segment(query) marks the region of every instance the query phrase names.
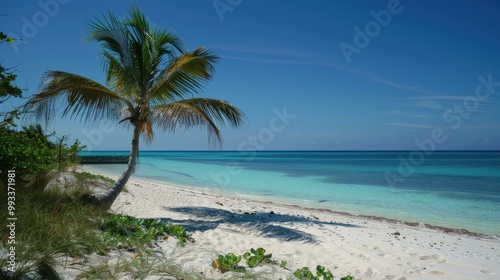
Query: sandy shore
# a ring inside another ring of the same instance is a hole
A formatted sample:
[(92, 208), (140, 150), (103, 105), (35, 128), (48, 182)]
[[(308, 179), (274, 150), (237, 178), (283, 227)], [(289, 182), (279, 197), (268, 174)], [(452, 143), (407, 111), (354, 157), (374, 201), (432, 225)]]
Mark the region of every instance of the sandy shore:
[[(309, 209), (238, 197), (229, 197), (132, 178), (126, 186), (128, 192), (122, 192), (112, 207), (113, 212), (144, 218), (158, 218), (186, 226), (195, 239), (196, 243), (188, 245), (183, 253), (176, 257), (184, 269), (199, 271), (216, 278), (217, 272), (209, 266), (218, 253), (231, 253), (242, 254), (251, 248), (264, 247), (277, 260), (286, 260), (291, 271), (306, 266), (313, 268), (319, 264), (331, 269), (336, 278), (350, 274), (358, 279), (500, 279), (500, 240), (491, 238), (454, 233), (447, 233), (437, 229), (420, 228), (399, 223), (384, 222), (369, 218), (335, 213), (318, 209)], [(277, 279), (291, 273), (285, 270), (277, 272)], [(116, 179), (114, 175), (88, 170), (89, 172), (101, 174)]]

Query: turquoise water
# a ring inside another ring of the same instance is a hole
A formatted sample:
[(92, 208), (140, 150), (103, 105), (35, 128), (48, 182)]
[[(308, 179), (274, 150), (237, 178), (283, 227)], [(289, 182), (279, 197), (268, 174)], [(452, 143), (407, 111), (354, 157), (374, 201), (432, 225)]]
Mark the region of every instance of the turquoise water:
[[(407, 221), (413, 221), (454, 228), (463, 228), (476, 232), (500, 235), (500, 152), (438, 152), (428, 155), (422, 153), (400, 152), (256, 152), (159, 152), (147, 151), (140, 154), (139, 164), (135, 176), (180, 185), (205, 189), (215, 192), (254, 197), (264, 200), (295, 204), (303, 206), (323, 208), (356, 214), (380, 216)], [(120, 175), (126, 165), (117, 164), (88, 165), (89, 168)], [(82, 154), (100, 155), (127, 154), (127, 152), (106, 152), (82, 152)]]

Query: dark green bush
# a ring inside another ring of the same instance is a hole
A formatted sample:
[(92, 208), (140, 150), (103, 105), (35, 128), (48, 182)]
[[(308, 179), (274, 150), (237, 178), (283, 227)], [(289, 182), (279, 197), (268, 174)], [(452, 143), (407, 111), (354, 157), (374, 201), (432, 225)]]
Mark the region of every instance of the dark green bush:
[(77, 162), (78, 158), (77, 153), (83, 149), (78, 140), (74, 144), (70, 146), (64, 143), (55, 143), (50, 140), (52, 135), (47, 135), (43, 133), (40, 125), (25, 127), (21, 130), (16, 130), (6, 125), (0, 125), (0, 185), (6, 183), (6, 175), (8, 170), (15, 170), (17, 180), (25, 179), (25, 175), (30, 175), (37, 174), (41, 172), (68, 166)]

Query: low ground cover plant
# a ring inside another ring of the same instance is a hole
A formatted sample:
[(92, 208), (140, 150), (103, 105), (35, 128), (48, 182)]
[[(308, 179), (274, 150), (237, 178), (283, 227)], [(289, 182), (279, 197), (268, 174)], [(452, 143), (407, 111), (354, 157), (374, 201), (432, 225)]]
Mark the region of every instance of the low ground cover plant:
[(218, 258), (213, 261), (212, 264), (213, 267), (219, 270), (223, 273), (230, 271), (245, 271), (244, 267), (238, 266), (239, 262), (241, 261), (242, 257), (241, 255), (236, 255), (232, 253), (228, 253), (230, 254), (223, 255), (219, 255)]
[(243, 258), (246, 259), (246, 263), (250, 268), (255, 267), (261, 264), (262, 263), (271, 263), (272, 254), (265, 254), (266, 250), (264, 248), (260, 248), (256, 249), (251, 248), (249, 252), (244, 253)]
[(99, 222), (99, 227), (104, 233), (104, 238), (108, 245), (114, 248), (134, 248), (136, 243), (150, 244), (159, 239), (165, 239), (169, 236), (173, 236), (179, 239), (178, 245), (184, 246), (186, 242), (194, 242), (194, 240), (184, 227), (179, 225), (166, 224), (157, 219), (144, 219), (116, 214), (113, 214), (106, 217)]

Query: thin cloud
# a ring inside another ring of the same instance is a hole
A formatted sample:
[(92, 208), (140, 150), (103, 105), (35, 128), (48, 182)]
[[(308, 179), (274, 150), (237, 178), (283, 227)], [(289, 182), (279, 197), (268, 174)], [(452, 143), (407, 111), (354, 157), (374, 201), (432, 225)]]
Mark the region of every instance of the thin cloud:
[(223, 46), (213, 48), (220, 51), (233, 53), (247, 55), (262, 55), (283, 56), (296, 57), (311, 58), (313, 55), (300, 51), (291, 49), (275, 48), (269, 48), (247, 47), (242, 47)]
[(255, 58), (236, 56), (222, 56), (223, 58), (237, 60), (245, 61), (258, 62), (268, 63), (275, 64), (279, 64), (300, 65), (314, 65), (308, 62), (307, 62), (292, 60), (285, 60), (273, 59), (259, 58)]
[(371, 135), (367, 133), (362, 133), (350, 132), (346, 131), (348, 132), (333, 132), (315, 133), (307, 134), (303, 133), (299, 133), (291, 134), (290, 137), (304, 139), (321, 139), (330, 138), (351, 137), (365, 137)]
[(435, 128), (436, 126), (420, 124), (404, 123), (386, 123), (386, 125), (393, 126), (403, 127), (414, 128)]
[[(258, 62), (276, 64), (303, 65), (319, 66), (333, 68), (373, 82), (395, 88), (418, 93), (421, 94), (423, 93), (428, 94), (433, 92), (416, 86), (409, 85), (379, 77), (371, 73), (362, 72), (345, 66), (346, 64), (328, 63), (323, 60), (313, 60), (314, 56), (308, 53), (289, 49), (264, 48), (242, 47), (230, 47), (225, 46), (216, 48), (216, 49), (234, 54), (222, 55), (223, 58), (236, 60)], [(262, 56), (270, 56), (277, 57), (279, 58), (268, 58)], [(279, 59), (280, 56), (285, 59)]]
[(413, 97), (407, 97), (410, 99), (417, 99), (434, 100), (463, 100), (467, 97), (461, 96), (417, 96)]
[(441, 110), (449, 109), (447, 107), (443, 106), (432, 100), (427, 100), (425, 101), (419, 102), (415, 104), (417, 106), (426, 108), (430, 109)]
[(432, 117), (430, 115), (426, 115), (414, 114), (408, 113), (401, 111), (390, 111), (385, 114), (390, 115), (397, 115), (410, 117), (417, 118), (428, 118)]
[(368, 79), (372, 81), (392, 87), (420, 93), (424, 92), (428, 92), (426, 91), (422, 91), (422, 89), (418, 87), (405, 85), (392, 81), (375, 77), (376, 76), (369, 75), (363, 74), (365, 73), (360, 73), (359, 75)]
[(481, 130), (490, 130), (499, 131), (500, 129), (500, 125), (490, 124), (480, 124), (476, 125), (466, 125), (459, 127), (463, 129)]
[(395, 88), (421, 93), (430, 93), (424, 90), (419, 87), (413, 86), (408, 85), (378, 77), (372, 74), (356, 70), (350, 69), (338, 64), (321, 62), (317, 64), (319, 65), (329, 67), (344, 71), (354, 75), (380, 84), (389, 86)]

